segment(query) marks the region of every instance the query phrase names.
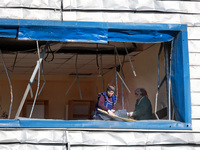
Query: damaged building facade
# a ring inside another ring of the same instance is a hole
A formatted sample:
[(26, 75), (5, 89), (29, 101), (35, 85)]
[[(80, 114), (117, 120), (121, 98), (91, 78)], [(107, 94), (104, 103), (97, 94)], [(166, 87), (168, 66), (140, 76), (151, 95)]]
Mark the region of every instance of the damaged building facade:
[[(0, 104), (0, 149), (69, 149), (73, 150), (86, 149), (137, 149), (141, 150), (148, 149), (200, 149), (200, 117), (199, 113), (200, 101), (200, 49), (200, 1), (182, 1), (148, 0), (144, 1), (134, 0), (116, 0), (112, 1), (100, 0), (54, 0), (14, 1), (8, 0), (0, 2)], [(120, 121), (111, 121), (93, 120), (92, 116), (97, 100), (98, 93), (105, 91), (109, 83), (116, 87), (115, 93), (118, 99), (116, 106), (117, 110), (133, 111), (136, 100), (135, 88), (146, 88), (153, 109), (153, 116), (152, 120)]]

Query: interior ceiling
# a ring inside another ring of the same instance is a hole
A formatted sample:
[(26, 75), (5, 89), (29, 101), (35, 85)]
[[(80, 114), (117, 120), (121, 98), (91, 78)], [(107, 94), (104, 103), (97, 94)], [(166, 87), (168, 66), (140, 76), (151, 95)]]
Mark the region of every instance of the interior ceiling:
[[(115, 57), (116, 49), (118, 54), (116, 58), (116, 64), (119, 65), (119, 60), (120, 58), (121, 63), (124, 61), (128, 61), (128, 58), (126, 54), (125, 47), (126, 46), (132, 61), (136, 55), (154, 45), (154, 43), (125, 43), (119, 42), (111, 42), (102, 44), (100, 43), (88, 43), (66, 42), (51, 42), (50, 46), (47, 51), (46, 55), (44, 57), (44, 61), (43, 66), (44, 70), (44, 74), (63, 74), (67, 75), (76, 74), (76, 66), (75, 68), (76, 60), (77, 56), (77, 68), (78, 74), (85, 74), (89, 75), (93, 74), (94, 75), (99, 74), (101, 67), (101, 60), (102, 58), (103, 73), (115, 67)], [(2, 51), (4, 60), (9, 71), (13, 73), (26, 74), (31, 74), (33, 71), (36, 64), (38, 57), (36, 45), (36, 41), (20, 40), (9, 38), (0, 38), (0, 48)], [(4, 68), (2, 59), (0, 59), (0, 73), (6, 73)], [(46, 41), (39, 41), (39, 45), (43, 48), (46, 43)]]

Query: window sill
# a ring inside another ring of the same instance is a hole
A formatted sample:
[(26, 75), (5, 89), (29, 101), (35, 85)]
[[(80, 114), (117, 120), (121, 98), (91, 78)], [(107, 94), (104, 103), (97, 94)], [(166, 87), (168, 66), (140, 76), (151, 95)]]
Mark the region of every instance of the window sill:
[(21, 120), (0, 120), (0, 128), (94, 128), (113, 129), (149, 129), (168, 130), (189, 130), (193, 129), (191, 123), (185, 123), (176, 121), (162, 120), (146, 120), (134, 122), (126, 122), (110, 121), (106, 121), (86, 120), (62, 120), (34, 119), (25, 119)]

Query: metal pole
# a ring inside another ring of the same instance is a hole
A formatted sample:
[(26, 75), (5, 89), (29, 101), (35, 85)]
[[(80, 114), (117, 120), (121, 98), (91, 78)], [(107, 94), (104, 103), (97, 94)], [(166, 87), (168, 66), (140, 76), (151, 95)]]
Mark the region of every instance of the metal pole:
[(44, 49), (43, 50), (41, 56), (40, 54), (40, 58), (35, 68), (28, 84), (22, 99), (19, 107), (15, 116), (15, 120), (16, 119), (18, 118), (20, 114), (25, 101), (31, 86), (30, 83), (33, 83), (33, 81), (39, 68), (39, 66), (41, 63), (45, 54), (47, 47), (48, 49), (49, 43), (50, 42), (47, 42)]
[(126, 46), (124, 42), (124, 45), (127, 55), (129, 59), (130, 64), (133, 72), (134, 76), (136, 76), (136, 72), (135, 71), (130, 57), (128, 53), (127, 47)]
[(162, 42), (158, 53), (158, 75), (157, 90), (155, 104), (155, 112), (154, 112), (157, 119), (159, 120), (159, 118), (157, 114), (157, 104), (158, 98), (159, 90), (166, 78), (166, 76), (164, 77), (160, 85), (160, 55), (162, 51), (163, 47), (163, 43)]
[(163, 47), (163, 43), (161, 43), (161, 44), (158, 55), (158, 87), (160, 83), (159, 78), (160, 80), (160, 55), (162, 51)]
[(67, 95), (69, 91), (77, 79), (77, 75), (76, 78), (75, 78), (70, 86), (67, 91), (65, 95)]
[[(114, 45), (115, 53), (117, 56), (119, 63), (122, 75), (124, 78), (123, 67), (122, 67), (122, 63), (121, 63), (117, 49)], [(115, 66), (116, 66), (116, 63)], [(116, 57), (116, 56), (115, 57)], [(116, 58), (115, 58), (116, 59)]]
[(117, 71), (117, 74), (121, 80), (128, 91), (130, 94), (131, 92), (124, 81), (123, 80), (119, 73)]
[[(36, 92), (32, 107), (29, 117), (30, 119), (32, 116), (32, 115), (35, 105), (39, 90), (40, 80), (40, 66), (39, 64), (38, 73), (38, 83)], [(39, 44), (37, 40), (36, 42), (38, 55), (38, 59), (40, 59), (40, 55)]]
[(38, 94), (39, 96), (42, 91), (46, 82), (46, 80), (44, 76), (43, 63), (42, 61), (42, 73), (43, 79), (44, 81), (42, 86)]
[(116, 72), (117, 74), (116, 63), (116, 52), (115, 55), (115, 72), (116, 84), (116, 95), (118, 98), (118, 87), (117, 76)]
[(122, 92), (122, 109), (124, 109), (124, 99), (123, 86), (123, 82), (121, 80)]
[(102, 83), (102, 89), (104, 92), (104, 84), (103, 71), (103, 66), (102, 57), (102, 53), (100, 58), (101, 60), (101, 71)]
[(116, 75), (116, 72), (115, 72), (111, 82), (112, 85), (114, 80), (114, 79)]
[(76, 61), (75, 66), (77, 78), (78, 86), (80, 95), (80, 99), (82, 99), (82, 95), (80, 85), (78, 73), (77, 67), (78, 55), (77, 53), (76, 57)]
[(169, 93), (169, 51), (168, 47), (169, 49), (169, 44), (167, 43), (164, 44), (165, 59), (165, 66), (166, 80), (166, 90), (167, 94), (168, 106), (168, 119), (171, 120), (171, 105)]
[(4, 66), (7, 76), (9, 82), (10, 88), (11, 100), (9, 112), (8, 119), (10, 119), (12, 109), (13, 99), (13, 93), (11, 80), (6, 66), (3, 56), (1, 51), (0, 49), (0, 53)]

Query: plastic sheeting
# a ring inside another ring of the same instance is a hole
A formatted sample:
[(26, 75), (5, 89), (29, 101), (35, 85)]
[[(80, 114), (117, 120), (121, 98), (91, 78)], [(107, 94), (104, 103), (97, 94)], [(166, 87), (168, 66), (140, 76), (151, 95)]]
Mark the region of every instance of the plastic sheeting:
[[(155, 24), (144, 24), (122, 23), (106, 23), (84, 22), (70, 22), (48, 21), (41, 21), (19, 20), (11, 20), (1, 19), (0, 26), (7, 26), (7, 31), (3, 30), (4, 32), (3, 37), (6, 33), (10, 37), (14, 37), (15, 32), (17, 32), (17, 38), (21, 40), (36, 40), (59, 41), (85, 42), (107, 43), (109, 41), (133, 42), (151, 43), (158, 42), (163, 42), (172, 40), (179, 30), (184, 30), (187, 28), (183, 25), (177, 25)], [(12, 28), (12, 32), (8, 32), (11, 30)], [(9, 26), (9, 24), (13, 26)]]
[(171, 87), (173, 103), (176, 119), (180, 121), (187, 122), (191, 123), (191, 110), (190, 91), (190, 86), (189, 57), (188, 48), (187, 37), (187, 33), (188, 32), (184, 31), (179, 33), (178, 34), (176, 38), (175, 38), (173, 42), (173, 46), (171, 54)]

